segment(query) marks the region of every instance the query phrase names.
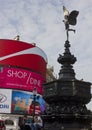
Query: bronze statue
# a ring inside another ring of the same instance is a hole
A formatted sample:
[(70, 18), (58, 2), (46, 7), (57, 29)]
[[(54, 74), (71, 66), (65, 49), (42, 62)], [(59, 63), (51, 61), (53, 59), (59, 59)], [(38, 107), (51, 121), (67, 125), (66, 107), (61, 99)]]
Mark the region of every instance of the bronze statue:
[(75, 30), (74, 29), (70, 29), (69, 26), (70, 25), (74, 25), (72, 26), (76, 25), (77, 21), (77, 19), (76, 19), (79, 13), (79, 11), (73, 10), (70, 14), (69, 11), (65, 8), (67, 7), (63, 6), (64, 18), (63, 22), (64, 22), (67, 35), (67, 42), (69, 38), (69, 31), (73, 31), (75, 34)]

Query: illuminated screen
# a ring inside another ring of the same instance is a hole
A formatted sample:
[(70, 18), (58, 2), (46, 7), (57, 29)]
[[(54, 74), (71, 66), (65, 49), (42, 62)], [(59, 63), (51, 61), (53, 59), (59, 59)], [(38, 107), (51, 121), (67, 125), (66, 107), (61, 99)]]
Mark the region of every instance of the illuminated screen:
[(41, 74), (38, 74), (38, 73), (27, 70), (24, 70), (24, 69), (9, 67), (11, 68), (7, 67), (2, 67), (0, 70), (0, 88), (5, 88), (14, 89), (23, 90), (27, 91), (32, 92), (35, 87), (37, 89), (37, 93), (41, 94), (42, 96), (43, 92), (43, 85), (44, 79)]
[[(34, 95), (31, 93), (20, 91), (12, 91), (12, 100), (11, 113), (18, 113), (22, 114), (25, 113), (31, 115), (34, 113)], [(39, 95), (38, 94), (35, 98), (35, 114), (41, 114), (41, 112), (43, 112), (45, 108), (45, 102), (41, 96)]]
[(4, 89), (0, 89), (0, 113), (6, 113), (17, 114), (21, 114), (25, 115), (23, 114), (33, 115), (34, 113), (34, 101), (35, 103), (35, 114), (41, 114), (45, 109), (46, 104), (44, 100), (41, 95), (38, 95), (38, 93), (35, 97), (35, 102), (34, 99), (34, 95), (30, 92), (22, 91), (18, 90)]
[(2, 89), (0, 89), (0, 113), (11, 113), (11, 100), (12, 94), (12, 90)]
[(46, 77), (46, 69), (47, 61), (47, 57), (43, 50), (33, 44), (20, 41), (15, 40), (1, 39), (0, 40), (0, 65), (13, 66), (24, 68), (30, 69), (42, 74), (44, 77), (45, 79)]

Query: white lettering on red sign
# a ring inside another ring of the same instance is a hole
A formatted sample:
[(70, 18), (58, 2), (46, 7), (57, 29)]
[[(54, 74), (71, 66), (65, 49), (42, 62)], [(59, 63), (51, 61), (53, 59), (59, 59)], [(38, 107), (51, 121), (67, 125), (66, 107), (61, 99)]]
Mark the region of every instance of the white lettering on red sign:
[(31, 78), (31, 73), (30, 73), (27, 79), (27, 83), (26, 81), (27, 85), (28, 83), (32, 84), (37, 85), (40, 87), (41, 85), (41, 81), (36, 79), (32, 77)]
[(27, 74), (26, 72), (19, 71), (15, 71), (15, 72), (12, 70), (8, 70), (8, 72), (7, 76), (10, 77), (23, 78), (24, 78), (28, 75)]
[(27, 74), (26, 72), (19, 71), (15, 71), (10, 69), (7, 71), (7, 76), (9, 77), (22, 79), (26, 79), (26, 84), (35, 85), (39, 86), (40, 88), (41, 86), (41, 81), (37, 79), (32, 77), (31, 73)]

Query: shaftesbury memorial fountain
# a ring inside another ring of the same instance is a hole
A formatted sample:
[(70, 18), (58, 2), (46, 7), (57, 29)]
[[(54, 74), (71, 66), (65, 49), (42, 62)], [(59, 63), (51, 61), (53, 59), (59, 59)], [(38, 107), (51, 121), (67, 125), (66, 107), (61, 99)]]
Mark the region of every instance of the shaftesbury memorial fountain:
[(75, 30), (69, 28), (70, 26), (68, 25), (76, 25), (76, 20), (79, 13), (79, 12), (75, 10), (70, 13), (69, 12), (64, 6), (63, 8), (64, 14), (64, 18), (63, 23), (64, 21), (67, 36), (67, 40), (66, 40), (64, 45), (65, 49), (63, 55), (59, 54), (58, 62), (61, 64), (61, 69), (59, 73), (59, 78), (56, 80), (45, 84), (44, 87), (44, 97), (49, 106), (43, 116), (44, 124), (44, 129), (51, 130), (90, 130), (91, 128), (91, 112), (87, 109), (86, 104), (88, 104), (90, 102), (91, 98), (91, 84), (90, 82), (86, 82), (82, 80), (79, 80), (75, 78), (75, 73), (73, 67), (73, 65), (76, 61), (76, 57), (73, 55), (71, 53), (69, 47), (70, 49), (69, 36), (69, 31), (71, 31), (75, 32)]

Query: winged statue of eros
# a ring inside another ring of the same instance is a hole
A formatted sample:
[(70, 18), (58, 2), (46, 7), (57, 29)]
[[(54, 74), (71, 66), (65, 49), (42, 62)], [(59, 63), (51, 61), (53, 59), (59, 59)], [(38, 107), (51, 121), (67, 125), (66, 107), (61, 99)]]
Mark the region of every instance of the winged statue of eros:
[(77, 21), (77, 17), (79, 13), (79, 11), (73, 10), (73, 11), (69, 13), (69, 11), (65, 8), (67, 7), (63, 6), (64, 18), (64, 23), (66, 24), (67, 23), (74, 26), (75, 24), (76, 26)]

